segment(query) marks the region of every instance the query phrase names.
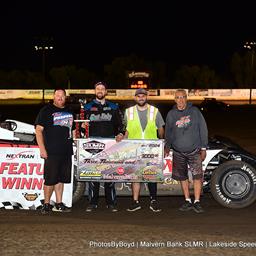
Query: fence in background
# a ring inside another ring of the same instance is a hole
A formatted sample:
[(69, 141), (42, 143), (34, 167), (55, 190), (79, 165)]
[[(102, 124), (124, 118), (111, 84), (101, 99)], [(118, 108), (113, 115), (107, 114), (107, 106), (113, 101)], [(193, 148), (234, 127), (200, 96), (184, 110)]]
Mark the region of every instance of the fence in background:
[[(250, 99), (250, 93), (252, 100), (256, 100), (256, 89), (199, 89), (188, 89), (187, 91), (189, 100), (202, 100), (207, 97), (210, 98), (216, 98), (217, 100), (230, 101), (238, 100), (242, 101), (246, 101)], [(53, 90), (45, 90), (43, 95), (43, 90), (31, 89), (29, 90), (0, 90), (0, 99), (3, 100), (19, 99), (32, 100), (39, 100), (43, 99), (43, 97), (47, 100), (52, 99)], [(134, 89), (109, 89), (107, 98), (111, 99), (122, 100), (129, 100), (133, 99), (135, 91)], [(148, 91), (149, 95), (149, 99), (156, 100), (169, 100), (173, 99), (176, 89), (152, 89)], [(94, 90), (90, 89), (67, 89), (67, 96), (74, 94), (94, 94)]]

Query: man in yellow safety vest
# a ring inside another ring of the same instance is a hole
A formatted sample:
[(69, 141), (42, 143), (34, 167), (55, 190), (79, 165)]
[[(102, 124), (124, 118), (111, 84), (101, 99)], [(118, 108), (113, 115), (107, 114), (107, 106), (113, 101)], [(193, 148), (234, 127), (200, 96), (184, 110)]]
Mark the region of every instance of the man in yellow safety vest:
[[(125, 138), (132, 139), (164, 139), (164, 129), (163, 127), (165, 124), (161, 114), (156, 107), (148, 104), (147, 99), (147, 91), (141, 88), (136, 90), (135, 95), (135, 99), (136, 105), (135, 105), (125, 110), (125, 119), (126, 127)], [(148, 183), (148, 187), (150, 195), (150, 204), (149, 208), (154, 212), (159, 212), (162, 210), (158, 207), (157, 200), (157, 183)], [(140, 187), (140, 183), (134, 182), (132, 185), (133, 201), (131, 205), (127, 210), (132, 212), (141, 209), (141, 206), (139, 201)]]

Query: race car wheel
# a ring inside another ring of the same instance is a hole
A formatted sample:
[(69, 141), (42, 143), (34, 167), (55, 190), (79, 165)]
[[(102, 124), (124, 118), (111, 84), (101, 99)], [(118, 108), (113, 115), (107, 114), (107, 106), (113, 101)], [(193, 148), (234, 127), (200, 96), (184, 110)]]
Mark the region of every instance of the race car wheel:
[(86, 186), (86, 182), (81, 182), (77, 181), (75, 177), (74, 176), (73, 185), (73, 192), (72, 203), (74, 204), (81, 199), (81, 198), (84, 194)]
[(252, 166), (245, 162), (233, 160), (224, 163), (217, 168), (213, 173), (211, 179), (211, 192), (216, 201), (222, 205), (229, 208), (243, 208), (248, 206), (252, 204), (256, 199), (256, 170)]

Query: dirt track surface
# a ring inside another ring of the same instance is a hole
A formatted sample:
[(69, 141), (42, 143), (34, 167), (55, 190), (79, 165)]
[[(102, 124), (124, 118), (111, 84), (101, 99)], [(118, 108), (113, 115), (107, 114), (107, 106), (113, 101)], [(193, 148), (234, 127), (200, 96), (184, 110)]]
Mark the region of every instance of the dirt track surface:
[[(177, 210), (182, 202), (182, 197), (160, 197), (159, 201), (163, 211), (159, 213), (152, 213), (148, 207), (148, 197), (141, 198), (143, 207), (140, 211), (131, 213), (126, 211), (131, 198), (123, 197), (119, 199), (119, 212), (113, 213), (107, 210), (102, 198), (100, 207), (96, 212), (86, 213), (85, 209), (87, 202), (85, 197), (75, 205), (71, 213), (52, 213), (46, 216), (42, 216), (39, 211), (11, 210), (0, 210), (0, 231), (1, 235), (0, 246), (0, 256), (15, 255), (99, 255), (197, 255), (254, 255), (256, 251), (256, 225), (255, 218), (256, 204), (244, 209), (234, 210), (222, 207), (218, 204), (208, 194), (203, 196), (202, 200), (206, 213), (198, 214), (193, 211), (182, 213)], [(118, 244), (121, 248), (115, 248)]]

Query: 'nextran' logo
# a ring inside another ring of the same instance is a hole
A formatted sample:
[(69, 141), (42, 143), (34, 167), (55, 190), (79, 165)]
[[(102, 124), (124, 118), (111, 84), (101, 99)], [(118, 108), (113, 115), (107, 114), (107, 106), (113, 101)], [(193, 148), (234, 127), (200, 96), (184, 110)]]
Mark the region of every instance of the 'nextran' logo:
[(20, 152), (16, 154), (6, 154), (6, 159), (12, 160), (17, 159), (34, 159), (35, 157), (35, 155), (33, 151), (22, 151), (24, 152)]

